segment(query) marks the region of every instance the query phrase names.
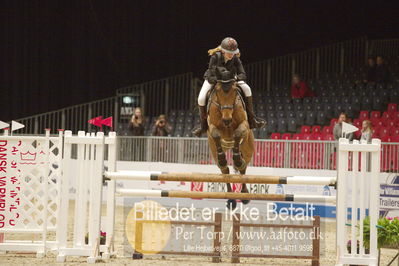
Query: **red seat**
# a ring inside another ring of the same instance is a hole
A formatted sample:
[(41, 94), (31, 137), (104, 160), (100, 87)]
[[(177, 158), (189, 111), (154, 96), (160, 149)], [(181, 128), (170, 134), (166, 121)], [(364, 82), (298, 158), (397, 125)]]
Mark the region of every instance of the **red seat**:
[(396, 112), (398, 111), (398, 107), (396, 103), (389, 103), (388, 105), (387, 112), (392, 113), (392, 112)]
[(293, 135), (292, 139), (295, 140), (303, 140), (303, 135), (301, 133), (297, 133)]
[(311, 140), (312, 138), (312, 134), (304, 133), (303, 135), (303, 139), (306, 140)]
[(359, 119), (364, 120), (369, 119), (369, 112), (364, 110), (362, 111), (360, 111), (359, 118)]
[(391, 112), (390, 114), (391, 118), (395, 120), (399, 120), (399, 112), (397, 111), (395, 112)]
[(333, 130), (333, 127), (329, 126), (324, 126), (322, 130), (322, 133), (323, 135), (332, 134)]
[(372, 111), (370, 115), (370, 119), (376, 118), (380, 118), (381, 116), (381, 112), (379, 111)]
[(321, 126), (317, 125), (316, 125), (312, 127), (312, 133), (320, 133), (321, 131)]
[(335, 125), (338, 121), (338, 119), (334, 118), (330, 120), (330, 126), (332, 127), (336, 126)]
[(384, 120), (382, 121), (385, 127), (395, 127), (397, 123), (396, 121), (392, 119), (387, 119), (389, 120)]
[(353, 125), (359, 128), (363, 127), (362, 126), (362, 120), (360, 119), (355, 119), (354, 118)]
[(378, 131), (378, 135), (382, 138), (386, 136), (389, 136), (390, 134), (390, 128), (388, 127), (383, 127)]
[(390, 119), (391, 117), (390, 113), (388, 112), (384, 112), (381, 117), (383, 119)]
[(357, 130), (359, 131), (354, 132), (355, 139), (360, 139), (361, 135), (361, 130)]
[(284, 133), (281, 138), (281, 139), (290, 140), (291, 138), (291, 134), (289, 133)]
[(380, 118), (374, 118), (376, 119), (372, 119), (371, 122), (373, 127), (382, 127), (383, 125), (383, 120)]
[(332, 134), (327, 134), (323, 136), (323, 139), (329, 141), (334, 141), (335, 139), (334, 140), (334, 135)]
[(311, 130), (310, 126), (307, 126), (305, 125), (301, 127), (301, 134), (310, 134), (311, 132)]
[(311, 135), (311, 139), (314, 140), (323, 140), (323, 135), (320, 133), (312, 133)]
[(372, 135), (372, 138), (378, 138), (379, 140), (380, 136), (379, 138), (379, 133), (376, 131), (374, 131)]
[(271, 139), (281, 139), (281, 134), (279, 133), (272, 133), (271, 135)]
[(390, 130), (390, 132), (389, 132), (391, 136), (399, 136), (399, 127), (391, 127)]

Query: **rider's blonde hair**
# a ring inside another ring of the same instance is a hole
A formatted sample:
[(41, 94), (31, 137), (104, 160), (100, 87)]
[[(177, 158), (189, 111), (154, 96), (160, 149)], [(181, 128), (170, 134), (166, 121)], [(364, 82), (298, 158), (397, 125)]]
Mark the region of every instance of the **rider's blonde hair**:
[[(208, 54), (209, 56), (213, 56), (216, 52), (222, 52), (221, 46), (218, 46), (218, 47), (211, 49), (208, 50)], [(240, 53), (236, 53), (238, 54), (235, 54), (235, 56), (240, 57)]]

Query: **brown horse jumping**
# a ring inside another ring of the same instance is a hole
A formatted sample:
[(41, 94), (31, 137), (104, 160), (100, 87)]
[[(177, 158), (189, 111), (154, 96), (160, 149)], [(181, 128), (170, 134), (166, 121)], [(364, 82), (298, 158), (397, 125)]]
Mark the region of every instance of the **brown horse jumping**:
[[(229, 174), (229, 169), (227, 163), (225, 151), (229, 149), (233, 150), (233, 168), (241, 174), (246, 174), (246, 169), (252, 158), (254, 151), (254, 136), (252, 131), (249, 126), (246, 111), (238, 91), (237, 83), (231, 73), (224, 69), (217, 69), (218, 82), (217, 82), (209, 100), (209, 112), (208, 121), (209, 127), (207, 132), (209, 145), (213, 158), (223, 174)], [(236, 200), (228, 200), (228, 207), (234, 209), (236, 206)], [(248, 192), (246, 184), (243, 184), (241, 192)], [(229, 193), (233, 190), (228, 182), (227, 186)], [(250, 202), (247, 200), (242, 200), (243, 205)]]

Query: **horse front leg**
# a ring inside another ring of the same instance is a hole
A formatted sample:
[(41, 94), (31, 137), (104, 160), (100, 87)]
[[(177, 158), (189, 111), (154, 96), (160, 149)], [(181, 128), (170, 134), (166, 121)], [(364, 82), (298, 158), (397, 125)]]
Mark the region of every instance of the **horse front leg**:
[[(229, 169), (227, 163), (226, 155), (224, 151), (223, 150), (221, 143), (221, 134), (219, 130), (213, 125), (210, 125), (209, 128), (210, 135), (212, 138), (214, 142), (216, 148), (216, 152), (214, 154), (214, 158), (217, 162), (217, 164), (223, 174), (229, 174)], [(229, 199), (228, 198), (226, 207), (232, 210), (235, 209), (237, 205), (237, 201), (233, 199)], [(226, 183), (228, 192), (232, 192), (232, 188), (230, 184), (231, 183)]]
[[(242, 122), (239, 126), (234, 132), (234, 139), (233, 156), (234, 168), (238, 171), (243, 175), (246, 173), (247, 163), (243, 158), (240, 149), (240, 144), (242, 140), (246, 135), (247, 131), (247, 127), (245, 122)], [(248, 189), (245, 183), (243, 183), (241, 192), (244, 193), (248, 193)], [(247, 204), (251, 201), (249, 200), (242, 200), (242, 204)]]
[(242, 122), (237, 128), (234, 132), (233, 137), (234, 137), (233, 156), (233, 161), (235, 170), (239, 171), (241, 174), (245, 174), (247, 164), (243, 158), (241, 154), (240, 148), (240, 144), (242, 140), (245, 136), (245, 133), (247, 129), (245, 122)]
[(211, 124), (209, 127), (210, 134), (215, 144), (216, 148), (216, 153), (214, 157), (215, 161), (216, 161), (218, 166), (223, 174), (229, 174), (229, 169), (227, 165), (227, 162), (226, 155), (222, 148), (221, 141), (221, 134), (219, 130), (213, 125)]

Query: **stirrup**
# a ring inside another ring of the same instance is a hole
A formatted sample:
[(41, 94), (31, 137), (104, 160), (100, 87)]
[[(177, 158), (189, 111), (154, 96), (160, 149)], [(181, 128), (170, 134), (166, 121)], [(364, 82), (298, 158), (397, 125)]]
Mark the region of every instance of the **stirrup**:
[(201, 126), (200, 125), (199, 127), (195, 128), (192, 130), (192, 134), (198, 137), (202, 137), (200, 136), (207, 131), (203, 130)]
[(250, 128), (252, 129), (257, 128), (255, 129), (260, 129), (266, 126), (267, 122), (264, 119), (253, 117), (251, 122), (250, 124)]

